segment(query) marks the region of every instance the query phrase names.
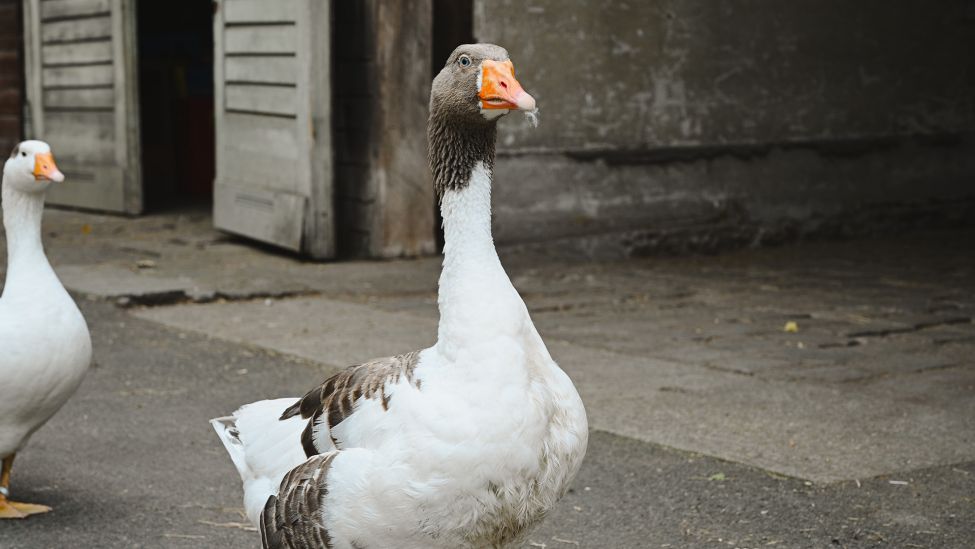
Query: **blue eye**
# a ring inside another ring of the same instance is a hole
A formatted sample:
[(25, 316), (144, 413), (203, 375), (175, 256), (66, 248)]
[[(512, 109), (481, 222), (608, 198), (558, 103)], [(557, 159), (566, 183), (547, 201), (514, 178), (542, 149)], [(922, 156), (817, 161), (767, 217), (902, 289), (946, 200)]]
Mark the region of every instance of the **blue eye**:
[(470, 57), (466, 55), (463, 55), (459, 57), (458, 62), (461, 66), (465, 67), (470, 66), (472, 61), (471, 61)]

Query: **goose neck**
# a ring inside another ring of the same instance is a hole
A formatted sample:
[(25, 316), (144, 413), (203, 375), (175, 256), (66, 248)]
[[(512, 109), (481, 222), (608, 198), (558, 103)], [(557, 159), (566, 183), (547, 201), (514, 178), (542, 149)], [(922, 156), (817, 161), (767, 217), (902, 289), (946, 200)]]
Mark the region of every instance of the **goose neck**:
[(460, 188), (446, 191), (441, 200), (441, 212), (443, 220), (445, 243), (444, 254), (446, 263), (452, 263), (458, 260), (487, 253), (495, 255), (491, 224), (491, 172), (483, 162), (478, 162), (472, 169), (467, 183)]
[(494, 245), (491, 230), (491, 173), (482, 163), (478, 163), (471, 172), (469, 182), (460, 189), (446, 191), (441, 202), (441, 210), (444, 218), (445, 240), (443, 268), (440, 279), (438, 300), (440, 313), (438, 336), (438, 346), (444, 357), (456, 362), (465, 350), (479, 349), (486, 345), (493, 346), (498, 338), (513, 337), (523, 324), (524, 306), (503, 268)]
[(7, 278), (4, 290), (5, 295), (23, 274), (29, 278), (39, 274), (38, 269), (49, 272), (50, 268), (44, 253), (41, 238), (41, 223), (44, 206), (44, 194), (20, 192), (4, 182), (2, 188), (2, 201), (3, 221), (7, 243)]

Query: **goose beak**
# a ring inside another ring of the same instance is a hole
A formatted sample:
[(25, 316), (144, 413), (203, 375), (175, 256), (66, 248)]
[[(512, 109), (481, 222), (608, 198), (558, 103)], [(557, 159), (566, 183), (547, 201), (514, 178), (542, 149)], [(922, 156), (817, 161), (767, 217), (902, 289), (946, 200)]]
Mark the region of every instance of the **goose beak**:
[(482, 70), (478, 95), (482, 109), (499, 109), (533, 111), (535, 107), (535, 99), (525, 91), (515, 78), (513, 65), (509, 59), (502, 62), (491, 60), (483, 60), (482, 65)]
[(35, 153), (35, 165), (33, 174), (36, 181), (47, 180), (61, 183), (64, 179), (64, 175), (58, 168), (52, 155), (49, 151), (48, 153)]

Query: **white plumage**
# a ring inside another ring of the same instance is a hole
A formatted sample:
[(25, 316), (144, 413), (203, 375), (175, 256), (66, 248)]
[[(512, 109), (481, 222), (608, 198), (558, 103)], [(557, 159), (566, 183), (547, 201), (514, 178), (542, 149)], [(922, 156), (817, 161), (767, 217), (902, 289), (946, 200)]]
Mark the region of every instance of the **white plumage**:
[(2, 189), (4, 221), (8, 251), (6, 279), (0, 302), (0, 456), (3, 460), (4, 479), (0, 484), (0, 518), (21, 518), (25, 515), (50, 510), (45, 507), (7, 501), (9, 474), (15, 454), (23, 448), (32, 434), (54, 415), (76, 390), (89, 366), (91, 358), (91, 343), (86, 321), (48, 263), (41, 242), (41, 220), (44, 202), (44, 193), (51, 181), (60, 181), (64, 178), (54, 165), (48, 144), (37, 141), (27, 141), (19, 144), (5, 164)]
[[(337, 374), (299, 400), (264, 401), (244, 407), (233, 416), (212, 421), (244, 479), (246, 513), (261, 527), (264, 548), (333, 548), (390, 547), (405, 549), (504, 547), (519, 540), (562, 496), (581, 465), (589, 436), (584, 406), (570, 379), (552, 359), (531, 320), (526, 307), (502, 267), (491, 236), (491, 170), (487, 162), (493, 160), (493, 141), (483, 141), (469, 148), (470, 167), (444, 170), (448, 176), (466, 173), (464, 181), (444, 181), (441, 201), (446, 241), (438, 301), (441, 315), (436, 344), (424, 350), (366, 363)], [(470, 55), (494, 54), (494, 68), (508, 59), (502, 48), (479, 46), (469, 49)], [(442, 158), (464, 163), (462, 156), (442, 151)], [(534, 99), (519, 98), (520, 103), (534, 108)], [(256, 455), (271, 456), (270, 447), (280, 450), (273, 460)], [(466, 62), (457, 79), (469, 77)], [(475, 101), (471, 116), (481, 116)]]
[[(305, 461), (306, 457), (300, 443), (300, 437), (306, 422), (297, 417), (282, 421), (278, 420), (285, 409), (297, 402), (295, 397), (282, 399), (258, 401), (241, 407), (232, 416), (214, 419), (211, 423), (227, 450), (243, 481), (246, 513), (251, 522), (257, 524), (268, 498), (277, 494), (280, 483), (285, 474)], [(251, 435), (241, 438), (240, 432)]]

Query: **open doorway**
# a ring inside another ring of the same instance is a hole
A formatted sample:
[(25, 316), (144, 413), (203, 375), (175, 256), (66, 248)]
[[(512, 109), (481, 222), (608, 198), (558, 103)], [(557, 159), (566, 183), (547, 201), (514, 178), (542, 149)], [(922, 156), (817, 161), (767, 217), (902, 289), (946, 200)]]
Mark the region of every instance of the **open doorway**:
[(146, 212), (180, 208), (209, 208), (212, 202), (215, 167), (213, 68), (213, 8), (211, 3), (197, 0), (171, 0), (167, 2), (139, 2), (137, 14), (139, 83), (139, 105), (141, 125), (142, 172)]
[(20, 2), (15, 0), (0, 0), (0, 153), (4, 159), (9, 152), (22, 138), (23, 86), (22, 16), (20, 10)]

